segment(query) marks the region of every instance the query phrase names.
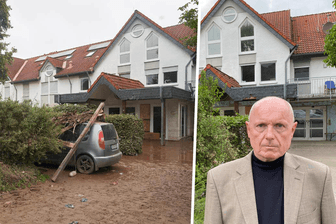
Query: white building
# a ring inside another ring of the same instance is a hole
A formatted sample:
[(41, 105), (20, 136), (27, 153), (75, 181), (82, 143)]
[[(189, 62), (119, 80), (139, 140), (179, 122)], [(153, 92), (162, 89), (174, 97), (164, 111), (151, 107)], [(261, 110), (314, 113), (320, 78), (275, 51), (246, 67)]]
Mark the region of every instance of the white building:
[(257, 100), (266, 96), (278, 96), (289, 100), (294, 108), (295, 119), (299, 123), (293, 139), (312, 140), (324, 140), (336, 135), (336, 95), (335, 91), (336, 75), (336, 69), (327, 67), (323, 62), (326, 57), (324, 53), (324, 39), (326, 35), (324, 31), (336, 20), (335, 12), (315, 14), (295, 17), (291, 17), (289, 10), (259, 14), (243, 0), (218, 0), (214, 6), (203, 19), (201, 23), (200, 47), (200, 69), (205, 69), (207, 74), (224, 79), (233, 78), (238, 82), (239, 86), (227, 88), (228, 100), (218, 103), (222, 114), (230, 114), (234, 111), (244, 114), (248, 114), (252, 104)]
[(104, 100), (105, 104), (104, 110), (106, 114), (114, 114), (129, 113), (134, 114), (143, 119), (146, 134), (145, 138), (160, 138), (160, 133), (168, 140), (177, 140), (193, 134), (194, 100), (194, 86), (196, 74), (195, 61), (195, 50), (184, 46), (180, 38), (187, 36), (194, 35), (193, 31), (184, 25), (179, 25), (163, 28), (136, 10), (119, 32), (113, 39), (84, 46), (77, 47), (59, 52), (55, 52), (27, 59), (15, 58), (13, 64), (9, 66), (9, 81), (0, 86), (0, 92), (4, 99), (8, 98), (22, 102), (25, 98), (41, 105), (45, 104), (52, 106), (59, 103), (98, 103)]

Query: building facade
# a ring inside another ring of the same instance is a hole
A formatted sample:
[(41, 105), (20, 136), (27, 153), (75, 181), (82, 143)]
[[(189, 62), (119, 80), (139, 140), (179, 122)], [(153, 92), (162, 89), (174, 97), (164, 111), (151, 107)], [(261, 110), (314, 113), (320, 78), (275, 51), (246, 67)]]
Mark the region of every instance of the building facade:
[(336, 20), (335, 12), (292, 17), (289, 10), (260, 14), (256, 11), (243, 0), (218, 0), (201, 22), (200, 70), (205, 69), (207, 74), (218, 78), (229, 77), (235, 79), (240, 86), (224, 87), (226, 82), (220, 81), (227, 92), (228, 98), (217, 105), (220, 109), (222, 115), (238, 112), (242, 114), (248, 114), (252, 104), (257, 100), (266, 96), (278, 96), (284, 98), (290, 102), (294, 109), (295, 119), (298, 123), (297, 129), (294, 135), (294, 139), (301, 140), (336, 140), (336, 93), (335, 89), (336, 77), (336, 69), (328, 67), (323, 61), (326, 57), (324, 53), (324, 39), (327, 31)]
[(143, 119), (146, 138), (162, 138), (168, 140), (177, 140), (193, 134), (194, 100), (194, 91), (196, 72), (196, 50), (184, 46), (181, 39), (195, 34), (191, 29), (182, 24), (164, 28), (154, 22), (140, 12), (136, 10), (114, 38), (103, 42), (95, 43), (66, 50), (47, 54), (27, 59), (14, 58), (13, 64), (8, 66), (9, 70), (9, 81), (0, 86), (0, 91), (3, 100), (8, 98), (21, 102), (26, 99), (30, 99), (33, 103), (52, 106), (63, 103), (94, 103), (105, 102), (104, 110), (106, 114), (120, 114), (124, 113), (133, 114)]

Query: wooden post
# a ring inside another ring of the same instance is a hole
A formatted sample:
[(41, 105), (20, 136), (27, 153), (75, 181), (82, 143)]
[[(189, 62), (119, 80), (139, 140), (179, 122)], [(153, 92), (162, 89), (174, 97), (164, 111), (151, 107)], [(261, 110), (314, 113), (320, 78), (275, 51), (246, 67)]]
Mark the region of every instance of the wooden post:
[(79, 137), (73, 145), (73, 146), (67, 155), (64, 159), (55, 173), (51, 179), (54, 183), (61, 171), (63, 171), (69, 161), (76, 151), (78, 146), (82, 139), (87, 133), (88, 132), (98, 116), (98, 115), (104, 106), (104, 102), (101, 102), (99, 106), (91, 118), (86, 126), (82, 132)]
[(234, 101), (234, 107), (235, 113), (239, 113), (239, 102), (238, 101)]

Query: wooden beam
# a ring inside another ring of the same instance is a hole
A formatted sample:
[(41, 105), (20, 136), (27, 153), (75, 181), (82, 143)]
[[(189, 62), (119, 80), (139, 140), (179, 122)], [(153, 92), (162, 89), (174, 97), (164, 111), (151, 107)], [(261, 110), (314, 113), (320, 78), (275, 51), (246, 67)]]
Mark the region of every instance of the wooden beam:
[(124, 99), (122, 102), (122, 114), (126, 114), (126, 102)]
[(239, 113), (239, 102), (238, 101), (234, 101), (234, 109), (236, 113)]
[(88, 132), (95, 121), (97, 119), (98, 115), (101, 111), (104, 106), (104, 102), (101, 102), (99, 106), (93, 115), (84, 129), (65, 158), (64, 159), (55, 173), (51, 179), (54, 183), (61, 171), (63, 171), (66, 166), (76, 151), (78, 147), (78, 146), (82, 139), (87, 133)]

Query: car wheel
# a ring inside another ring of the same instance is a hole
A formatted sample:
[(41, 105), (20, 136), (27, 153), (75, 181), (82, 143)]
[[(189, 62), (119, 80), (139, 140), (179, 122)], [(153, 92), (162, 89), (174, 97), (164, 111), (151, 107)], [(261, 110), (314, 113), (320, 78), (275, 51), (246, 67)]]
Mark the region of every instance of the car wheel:
[(79, 172), (85, 174), (89, 174), (93, 172), (95, 167), (95, 165), (93, 160), (90, 156), (86, 155), (81, 155), (77, 160), (77, 168)]

